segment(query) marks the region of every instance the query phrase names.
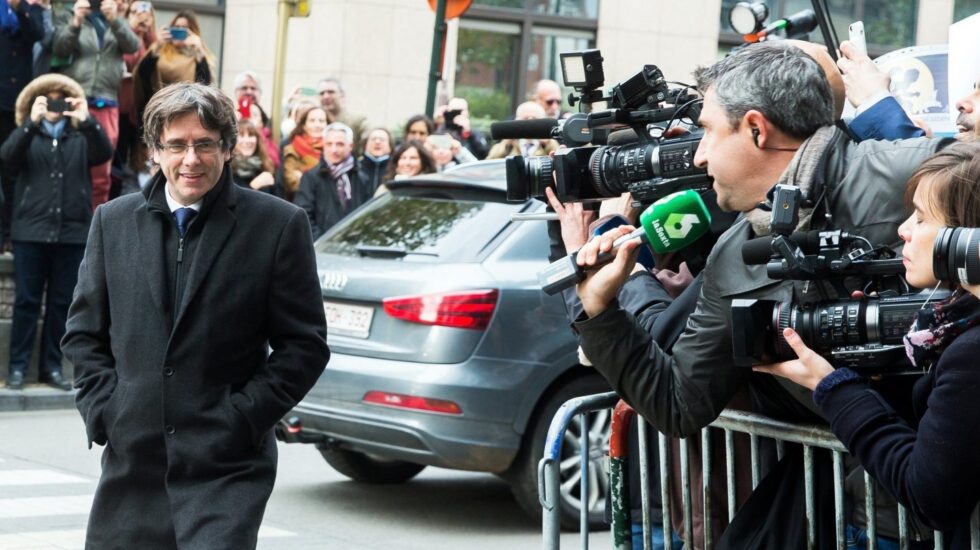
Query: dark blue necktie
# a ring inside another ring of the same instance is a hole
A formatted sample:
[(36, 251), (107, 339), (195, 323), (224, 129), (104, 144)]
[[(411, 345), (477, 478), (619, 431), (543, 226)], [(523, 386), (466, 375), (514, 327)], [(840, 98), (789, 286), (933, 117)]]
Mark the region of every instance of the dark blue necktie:
[(178, 233), (181, 238), (185, 236), (190, 223), (197, 214), (197, 211), (192, 208), (185, 207), (178, 209), (174, 212)]

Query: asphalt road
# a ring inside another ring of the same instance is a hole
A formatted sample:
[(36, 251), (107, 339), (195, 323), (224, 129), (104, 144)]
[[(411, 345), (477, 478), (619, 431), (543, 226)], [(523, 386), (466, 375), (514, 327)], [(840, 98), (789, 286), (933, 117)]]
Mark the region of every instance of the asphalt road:
[[(508, 486), (493, 475), (429, 468), (409, 483), (393, 486), (371, 486), (354, 483), (331, 469), (312, 446), (280, 444), (279, 475), (260, 533), (259, 549), (430, 550), (452, 549), (497, 550), (542, 548), (540, 525), (525, 516), (512, 499)], [(82, 549), (87, 515), (100, 471), (101, 448), (87, 449), (82, 421), (75, 411), (0, 413), (0, 548), (5, 550)], [(592, 534), (590, 548), (611, 548), (608, 532)], [(561, 548), (580, 549), (578, 533), (564, 533)]]

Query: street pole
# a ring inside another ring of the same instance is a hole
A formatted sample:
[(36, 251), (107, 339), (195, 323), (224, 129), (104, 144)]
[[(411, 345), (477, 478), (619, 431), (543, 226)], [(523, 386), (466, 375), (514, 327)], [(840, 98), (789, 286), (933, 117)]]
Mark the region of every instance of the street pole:
[(290, 0), (279, 0), (276, 42), (276, 60), (274, 68), (272, 101), (271, 108), (271, 130), (274, 143), (279, 144), (281, 139), (280, 132), (282, 109), (283, 83), (287, 47), (286, 36), (292, 7)]
[(446, 30), (446, 24), (445, 17), (447, 0), (437, 0), (435, 21), (430, 66), (426, 105), (426, 113), (430, 118), (434, 116), (436, 93), (438, 83), (442, 75), (440, 62), (442, 50), (443, 40)]

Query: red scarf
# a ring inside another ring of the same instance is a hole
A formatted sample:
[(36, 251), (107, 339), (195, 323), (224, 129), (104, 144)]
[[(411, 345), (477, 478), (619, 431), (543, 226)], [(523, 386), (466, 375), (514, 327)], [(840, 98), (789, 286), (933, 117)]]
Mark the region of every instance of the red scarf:
[(294, 149), (301, 157), (314, 158), (320, 159), (323, 147), (323, 141), (322, 137), (319, 137), (314, 140), (305, 134), (300, 134), (293, 138), (291, 143)]

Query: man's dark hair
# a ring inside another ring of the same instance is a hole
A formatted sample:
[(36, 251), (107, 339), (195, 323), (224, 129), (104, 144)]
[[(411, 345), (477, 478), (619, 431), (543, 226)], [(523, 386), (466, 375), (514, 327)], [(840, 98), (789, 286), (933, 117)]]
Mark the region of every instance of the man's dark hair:
[(158, 147), (164, 129), (176, 119), (192, 113), (199, 117), (201, 125), (206, 129), (219, 132), (222, 143), (222, 149), (232, 150), (237, 142), (238, 128), (235, 103), (218, 88), (198, 83), (184, 83), (173, 84), (162, 89), (152, 96), (146, 107), (143, 117), (143, 141), (150, 149)]
[(821, 127), (834, 124), (834, 104), (830, 86), (821, 67), (813, 58), (796, 46), (776, 41), (750, 45), (706, 68), (699, 68), (695, 74), (698, 87), (704, 94), (710, 87), (728, 117), (732, 129), (737, 128), (746, 112), (756, 110), (760, 112), (781, 131), (797, 139), (805, 139)]

